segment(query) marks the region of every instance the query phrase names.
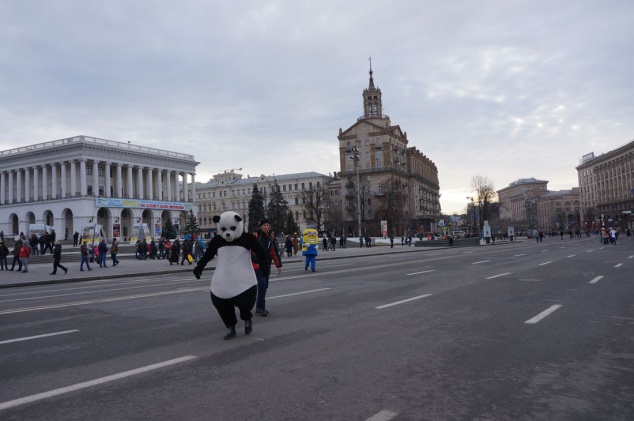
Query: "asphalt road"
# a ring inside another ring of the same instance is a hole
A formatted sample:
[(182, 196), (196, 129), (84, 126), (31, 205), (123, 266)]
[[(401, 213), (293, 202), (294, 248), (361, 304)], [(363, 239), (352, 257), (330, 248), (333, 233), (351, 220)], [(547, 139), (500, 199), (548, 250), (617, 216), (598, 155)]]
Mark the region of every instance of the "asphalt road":
[(603, 247), (594, 237), (574, 240), (547, 239), (544, 243), (525, 242), (497, 247), (458, 248), (320, 261), (317, 273), (304, 272), (301, 263), (285, 265), (283, 275), (271, 277), (266, 318), (255, 316), (253, 334), (245, 336), (241, 325), (236, 339), (222, 341), (225, 330), (208, 297), (209, 271), (199, 280), (184, 272), (0, 290), (0, 419), (7, 420), (248, 420), (634, 420), (634, 241)]

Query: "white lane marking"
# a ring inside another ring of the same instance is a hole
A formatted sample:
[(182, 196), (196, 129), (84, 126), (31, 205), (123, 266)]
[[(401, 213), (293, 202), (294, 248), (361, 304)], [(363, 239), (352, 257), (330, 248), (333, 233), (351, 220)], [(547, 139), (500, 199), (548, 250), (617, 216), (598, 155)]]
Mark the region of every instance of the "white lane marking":
[(547, 261), (549, 262), (545, 262), (538, 265), (540, 266), (546, 265), (552, 263), (552, 261)]
[(561, 305), (554, 305), (540, 313), (536, 316), (530, 319), (525, 322), (527, 324), (535, 324), (537, 323), (561, 307), (563, 306)]
[(630, 259), (634, 258), (634, 255), (632, 255), (627, 258)]
[(431, 294), (425, 294), (423, 295), (414, 297), (396, 302), (391, 303), (375, 307), (375, 309), (381, 309), (400, 304), (426, 297), (433, 295)]
[(541, 252), (548, 252), (549, 251), (547, 248), (546, 250), (542, 250)]
[(518, 254), (513, 257), (518, 257), (526, 255), (524, 254)]
[(617, 268), (621, 267), (623, 264), (624, 263), (620, 263), (616, 265), (613, 267)]
[(605, 276), (602, 275), (600, 276), (598, 276), (591, 280), (589, 283), (596, 283)]
[(90, 300), (78, 302), (53, 305), (8, 310), (0, 311), (0, 315), (17, 313), (51, 309), (68, 307), (84, 305), (119, 301), (165, 295), (174, 294), (197, 291), (204, 291), (209, 289), (207, 288), (186, 288), (177, 290), (153, 293), (134, 295), (130, 296), (118, 297), (103, 299)]
[(593, 250), (587, 250), (588, 253), (593, 252)]
[(53, 336), (65, 334), (77, 332), (80, 331), (75, 329), (76, 330), (71, 330), (51, 333), (47, 334), (38, 335), (29, 337), (18, 338), (9, 340), (2, 341), (1, 340), (0, 345), (10, 343), (36, 339)]
[(491, 260), (483, 260), (485, 261), (480, 261), (472, 263), (473, 265), (478, 264), (489, 262)]
[(6, 300), (0, 300), (0, 303), (19, 301), (36, 300), (51, 298), (63, 297), (77, 295), (83, 295), (98, 292), (107, 292), (127, 290), (134, 289), (149, 288), (153, 288), (159, 286), (177, 284), (182, 284), (184, 281), (175, 281), (171, 282), (162, 283), (157, 285), (139, 285), (127, 287), (106, 289), (101, 290), (97, 291), (87, 291), (71, 293), (52, 295), (33, 297), (22, 298)]
[(422, 274), (426, 273), (435, 272), (435, 270), (428, 270), (424, 271), (418, 272), (406, 274), (406, 276), (416, 275), (418, 274)]
[(272, 299), (285, 297), (298, 295), (305, 294), (322, 291), (332, 289), (330, 288), (323, 288), (319, 289), (313, 290), (308, 291), (293, 293), (269, 297), (266, 298), (268, 299)]
[(104, 377), (49, 391), (1, 403), (0, 404), (0, 410), (6, 409), (63, 394), (86, 388), (135, 375), (165, 367), (183, 362), (192, 360), (198, 357), (190, 355), (162, 362)]
[(566, 256), (569, 258), (575, 257), (577, 255), (568, 255), (570, 256)]
[(496, 275), (489, 277), (485, 278), (486, 280), (487, 278), (487, 280), (496, 278), (512, 274), (510, 273), (503, 273), (501, 274)]
[(367, 419), (366, 421), (388, 421), (392, 419), (398, 415), (397, 413), (390, 410), (384, 409), (373, 416)]

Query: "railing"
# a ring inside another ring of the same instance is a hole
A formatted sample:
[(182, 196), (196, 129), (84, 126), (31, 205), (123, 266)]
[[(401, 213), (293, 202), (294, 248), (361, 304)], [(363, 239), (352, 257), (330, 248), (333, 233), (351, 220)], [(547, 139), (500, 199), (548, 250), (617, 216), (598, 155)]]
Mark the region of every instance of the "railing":
[(129, 143), (125, 143), (97, 138), (84, 136), (78, 136), (70, 138), (62, 139), (46, 142), (28, 146), (19, 147), (3, 151), (0, 151), (0, 156), (8, 156), (50, 149), (65, 145), (82, 143), (106, 146), (131, 151), (140, 152), (152, 155), (163, 156), (182, 159), (194, 160), (194, 156), (192, 155), (135, 145)]

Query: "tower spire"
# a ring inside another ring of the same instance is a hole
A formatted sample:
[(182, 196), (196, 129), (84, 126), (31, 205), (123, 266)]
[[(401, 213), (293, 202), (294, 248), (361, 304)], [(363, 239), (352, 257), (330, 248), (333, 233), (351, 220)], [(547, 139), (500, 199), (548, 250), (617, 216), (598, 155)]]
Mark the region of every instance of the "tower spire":
[(369, 73), (370, 77), (369, 82), (369, 88), (370, 90), (374, 90), (375, 88), (373, 78), (373, 73), (371, 65), (371, 55), (369, 56), (370, 68)]

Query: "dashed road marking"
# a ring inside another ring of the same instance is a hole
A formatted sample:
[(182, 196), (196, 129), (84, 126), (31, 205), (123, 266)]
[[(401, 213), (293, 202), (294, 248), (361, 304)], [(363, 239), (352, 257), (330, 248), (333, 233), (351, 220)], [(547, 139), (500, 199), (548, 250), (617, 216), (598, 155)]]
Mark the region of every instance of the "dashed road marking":
[(162, 362), (104, 377), (49, 391), (1, 403), (0, 404), (0, 410), (6, 409), (67, 393), (86, 388), (124, 378), (176, 364), (192, 360), (198, 357), (190, 355)]
[(29, 337), (18, 338), (9, 340), (2, 341), (1, 340), (0, 345), (10, 343), (23, 341), (37, 339), (41, 338), (48, 337), (65, 334), (77, 332), (80, 331), (75, 329), (76, 330), (71, 330), (51, 333), (47, 334), (38, 335)]
[(480, 261), (472, 263), (473, 265), (478, 264), (489, 262), (491, 260), (483, 260), (485, 261)]
[(406, 274), (406, 276), (416, 275), (418, 274), (422, 274), (426, 273), (435, 272), (435, 270), (428, 270), (424, 271), (418, 272)]
[(373, 416), (367, 419), (366, 421), (388, 421), (392, 419), (398, 415), (397, 413), (390, 410), (384, 409)]
[(589, 283), (596, 283), (605, 276), (602, 275), (600, 276), (598, 276), (591, 280)]
[(617, 268), (621, 267), (623, 264), (624, 263), (620, 263), (616, 265), (613, 267)]
[(548, 264), (552, 263), (552, 261), (547, 261), (549, 262), (540, 263), (539, 266), (547, 265)]
[(486, 278), (484, 279), (488, 279), (487, 280), (496, 278), (508, 275), (511, 273), (503, 273), (501, 274), (500, 274), (492, 276)]
[(383, 305), (375, 307), (375, 309), (381, 309), (396, 305), (397, 305), (411, 301), (427, 297), (433, 295), (431, 294), (425, 294), (423, 295), (422, 295), (403, 300)]
[(537, 323), (561, 307), (563, 305), (553, 305), (536, 316), (530, 319), (525, 322), (527, 324), (535, 324)]

